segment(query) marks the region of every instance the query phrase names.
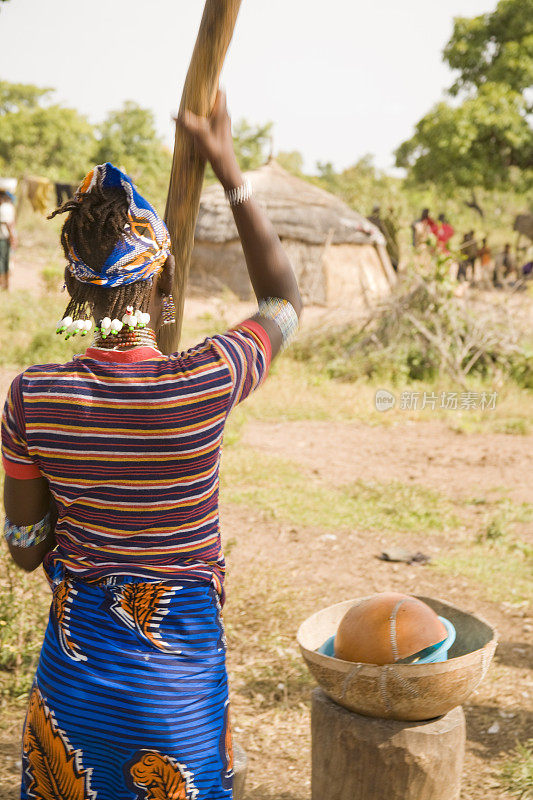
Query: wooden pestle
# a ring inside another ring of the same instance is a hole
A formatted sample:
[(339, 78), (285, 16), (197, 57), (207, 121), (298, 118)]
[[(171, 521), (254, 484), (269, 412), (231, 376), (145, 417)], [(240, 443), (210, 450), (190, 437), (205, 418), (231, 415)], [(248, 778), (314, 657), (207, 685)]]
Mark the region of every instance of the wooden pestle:
[[(169, 229), (176, 266), (173, 291), (176, 308), (175, 324), (162, 326), (158, 334), (158, 344), (163, 353), (169, 354), (178, 350), (181, 333), (184, 302), (205, 167), (205, 161), (200, 155), (185, 132), (176, 124), (174, 151), (165, 215), (165, 220)], [(195, 46), (187, 74), (180, 104), (180, 114), (186, 108), (199, 115), (208, 116), (212, 110), (216, 96), (220, 74), (236, 22), (241, 0), (206, 0), (205, 6)]]

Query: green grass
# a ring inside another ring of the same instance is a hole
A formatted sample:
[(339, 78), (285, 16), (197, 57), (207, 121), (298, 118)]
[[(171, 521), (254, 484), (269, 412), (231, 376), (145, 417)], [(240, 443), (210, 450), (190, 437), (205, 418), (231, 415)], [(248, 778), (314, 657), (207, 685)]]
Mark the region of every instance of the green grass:
[(489, 502), (485, 497), (475, 497), (462, 502), (464, 507), (473, 506), (486, 507), (486, 511), (478, 525), (478, 529), (467, 533), (451, 542), (449, 552), (435, 560), (433, 566), (445, 574), (461, 577), (478, 586), (484, 597), (495, 602), (520, 602), (531, 598), (531, 575), (533, 571), (533, 547), (524, 538), (522, 532), (533, 520), (533, 505), (528, 503), (515, 503), (504, 497)]
[(380, 531), (397, 531), (440, 532), (458, 524), (451, 504), (438, 493), (424, 487), (407, 485), (400, 482), (374, 483), (359, 481), (340, 487), (333, 487), (314, 477), (306, 474), (298, 464), (285, 459), (258, 454), (251, 448), (241, 446), (236, 453), (230, 447), (223, 456), (222, 482), (222, 498), (226, 501), (260, 509), (275, 519), (305, 527), (317, 527), (327, 531), (360, 529)]
[[(65, 294), (47, 290), (42, 297), (27, 291), (12, 291), (2, 296), (2, 313), (0, 321), (0, 367), (22, 370), (33, 364), (64, 363), (71, 359), (74, 354), (83, 352), (92, 340), (92, 335), (81, 337), (77, 336), (68, 341), (55, 333), (57, 322), (61, 319), (68, 300)], [(186, 319), (184, 323), (181, 350), (200, 341), (213, 331), (213, 319), (209, 314), (197, 319)], [(56, 270), (51, 269), (47, 279), (52, 275), (57, 276)]]
[(55, 333), (56, 326), (66, 305), (64, 296), (48, 296), (45, 302), (29, 292), (19, 291), (9, 293), (2, 298), (2, 318), (0, 322), (0, 366), (8, 368), (23, 369), (33, 364), (60, 363), (67, 361), (76, 353), (83, 351), (91, 337), (77, 338), (67, 342)]
[[(438, 407), (413, 410), (401, 409), (399, 403), (402, 391), (418, 391), (421, 399), (425, 391), (429, 394), (461, 390), (443, 381), (432, 384), (420, 383), (395, 387), (388, 381), (372, 380), (361, 380), (351, 383), (330, 379), (307, 364), (292, 359), (289, 351), (273, 363), (269, 376), (258, 393), (245, 403), (244, 409), (248, 418), (280, 422), (304, 421), (359, 422), (373, 426), (388, 426), (413, 422), (442, 422), (457, 433), (502, 433), (527, 436), (533, 428), (532, 393), (509, 382), (497, 388), (498, 395), (495, 408), (490, 410), (446, 410)], [(396, 398), (396, 407), (386, 412), (377, 411), (375, 405), (376, 390), (383, 388), (393, 392)], [(470, 388), (472, 392), (487, 392), (487, 387), (472, 381)]]
[(531, 800), (533, 797), (533, 737), (525, 743), (517, 745), (515, 755), (503, 763), (498, 776), (500, 785), (508, 792), (521, 800)]
[[(30, 689), (39, 656), (51, 598), (50, 590), (42, 573), (26, 574), (14, 565), (4, 544), (0, 553), (0, 701), (10, 700), (21, 701), (25, 700)], [(0, 520), (3, 526), (3, 515)]]
[(531, 575), (533, 571), (533, 547), (519, 537), (507, 538), (503, 542), (499, 539), (490, 543), (476, 541), (454, 547), (448, 555), (438, 558), (434, 563), (435, 568), (444, 574), (465, 578), (470, 584), (479, 587), (480, 595), (491, 601), (498, 603), (503, 601), (515, 603), (531, 600)]
[(42, 268), (40, 275), (44, 290), (49, 295), (61, 289), (64, 279), (64, 269), (56, 264), (54, 263), (46, 266)]
[(524, 525), (533, 521), (533, 505), (528, 503), (514, 503), (503, 497), (495, 506), (495, 511), (493, 515), (486, 520), (485, 528), (480, 534), (480, 540), (493, 540), (503, 538), (509, 533), (518, 525)]

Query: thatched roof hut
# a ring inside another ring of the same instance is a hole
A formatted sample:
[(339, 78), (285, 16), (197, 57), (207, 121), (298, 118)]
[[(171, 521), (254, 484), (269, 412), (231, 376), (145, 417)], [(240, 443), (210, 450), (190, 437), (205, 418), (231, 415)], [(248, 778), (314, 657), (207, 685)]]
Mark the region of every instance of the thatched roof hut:
[[(395, 275), (385, 248), (384, 236), (376, 227), (337, 197), (287, 172), (276, 161), (272, 160), (264, 166), (248, 174), (254, 190), (254, 196), (265, 208), (291, 260), (305, 302), (337, 306), (363, 307), (388, 293), (395, 280)], [(220, 184), (206, 187), (202, 195), (196, 229), (190, 276), (193, 283), (217, 287), (227, 286), (242, 299), (252, 298), (252, 292), (242, 251), (232, 213)]]

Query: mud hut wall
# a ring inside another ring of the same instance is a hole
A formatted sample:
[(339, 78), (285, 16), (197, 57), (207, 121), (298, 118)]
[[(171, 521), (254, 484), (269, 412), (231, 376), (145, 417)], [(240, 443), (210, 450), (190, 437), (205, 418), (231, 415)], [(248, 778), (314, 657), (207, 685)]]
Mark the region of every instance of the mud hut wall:
[(380, 256), (375, 246), (371, 244), (360, 245), (343, 244), (330, 247), (324, 256), (324, 265), (327, 278), (327, 305), (334, 307), (363, 307), (372, 303), (388, 294), (390, 290), (390, 283), (384, 271)]
[[(254, 298), (240, 242), (235, 240), (223, 243), (196, 241), (193, 251), (190, 272), (190, 280), (194, 285), (215, 291), (227, 287), (242, 300), (248, 300)], [(283, 246), (293, 267), (304, 303), (326, 304), (326, 280), (322, 260), (324, 250), (323, 246), (282, 239)]]
[(242, 300), (248, 300), (253, 298), (253, 294), (240, 241), (230, 241), (222, 243), (202, 241), (197, 241), (194, 246), (192, 256), (189, 277), (191, 284), (209, 291), (218, 291), (227, 287)]
[[(340, 307), (363, 307), (384, 296), (390, 291), (390, 285), (375, 245), (334, 244), (327, 247), (282, 238), (283, 245), (295, 272), (304, 303)], [(190, 279), (193, 284), (207, 290), (217, 291), (227, 287), (242, 300), (254, 299), (240, 242), (233, 240), (223, 243), (196, 241), (193, 251), (190, 274)]]

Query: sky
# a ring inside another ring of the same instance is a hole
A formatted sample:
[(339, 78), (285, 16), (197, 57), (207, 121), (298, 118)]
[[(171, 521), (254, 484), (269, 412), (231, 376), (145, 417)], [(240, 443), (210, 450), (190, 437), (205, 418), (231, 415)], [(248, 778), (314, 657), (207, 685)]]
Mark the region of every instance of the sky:
[[(243, 0), (221, 80), (228, 97), (228, 106), (234, 122), (243, 117), (252, 123), (274, 122), (274, 151), (298, 150), (304, 155), (306, 171), (313, 172), (317, 161), (330, 161), (339, 170), (371, 152), (378, 167), (389, 169), (394, 165), (394, 148), (411, 135), (418, 120), (441, 98), (454, 77), (440, 57), (450, 35), (454, 16), (474, 16), (494, 9), (497, 0), (374, 0), (368, 3), (355, 0)], [(157, 130), (170, 147), (173, 140), (172, 114), (176, 113), (205, 0), (9, 0), (0, 10), (0, 78), (56, 88), (55, 100), (77, 109), (95, 123), (130, 99), (154, 111)]]

